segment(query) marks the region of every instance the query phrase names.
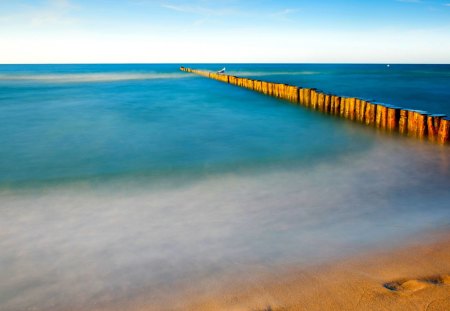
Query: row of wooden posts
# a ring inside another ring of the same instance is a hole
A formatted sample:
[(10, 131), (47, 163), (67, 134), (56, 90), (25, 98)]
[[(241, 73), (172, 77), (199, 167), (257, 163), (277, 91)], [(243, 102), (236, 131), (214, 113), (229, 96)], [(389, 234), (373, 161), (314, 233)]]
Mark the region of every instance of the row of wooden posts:
[(304, 88), (285, 84), (269, 82), (244, 78), (223, 74), (181, 67), (181, 70), (252, 90), (268, 95), (279, 98), (284, 99), (321, 112), (338, 116), (382, 129), (388, 131), (397, 131), (402, 134), (423, 139), (428, 139), (442, 144), (449, 143), (450, 121), (444, 114), (431, 114), (424, 111), (400, 108), (396, 106), (364, 100), (359, 98), (338, 96), (324, 93), (313, 88)]

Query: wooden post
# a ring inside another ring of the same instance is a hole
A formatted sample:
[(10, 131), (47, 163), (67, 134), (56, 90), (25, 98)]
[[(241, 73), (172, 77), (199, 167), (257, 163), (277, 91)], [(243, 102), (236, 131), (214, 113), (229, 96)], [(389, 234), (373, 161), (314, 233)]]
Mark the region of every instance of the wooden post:
[(317, 100), (318, 94), (316, 90), (315, 89), (311, 89), (311, 108), (315, 110), (317, 109)]
[(266, 81), (262, 81), (261, 84), (262, 93), (267, 95), (268, 90), (267, 87), (267, 83)]
[(324, 111), (324, 109), (325, 95), (321, 92), (319, 92), (317, 96), (317, 110), (322, 111)]
[(356, 110), (355, 108), (356, 100), (355, 98), (349, 98), (349, 119), (351, 120), (355, 120), (355, 116)]
[(290, 100), (292, 102), (298, 103), (299, 97), (299, 88), (294, 86), (289, 85), (288, 87), (287, 85), (288, 95), (288, 100)]
[(289, 94), (288, 85), (282, 84), (280, 85), (281, 95), (280, 97), (284, 99), (289, 100)]
[(359, 122), (364, 123), (365, 121), (365, 114), (367, 102), (364, 100), (360, 100), (360, 109), (359, 118)]
[(298, 100), (300, 105), (305, 105), (305, 100), (304, 96), (305, 90), (304, 88), (299, 88), (299, 100)]
[(387, 111), (387, 117), (386, 126), (387, 130), (392, 131), (396, 130), (398, 126), (400, 113), (400, 108), (392, 105), (386, 105)]
[(382, 110), (381, 118), (381, 122), (380, 124), (382, 129), (386, 129), (387, 125), (387, 107), (383, 104), (379, 105), (378, 104), (377, 109), (381, 106), (381, 112)]
[(258, 80), (254, 80), (254, 91), (259, 92), (261, 92), (261, 81)]
[(277, 83), (273, 83), (273, 96), (278, 98), (279, 96), (279, 84)]
[(426, 133), (427, 127), (427, 119), (428, 113), (424, 111), (415, 111), (415, 114), (414, 114), (416, 121), (415, 119), (416, 127), (416, 134), (418, 138), (422, 139), (426, 136), (427, 132)]
[(305, 90), (304, 88), (304, 92), (305, 100), (304, 104), (306, 107), (310, 107), (311, 105), (311, 94), (312, 90), (308, 88), (306, 88)]
[(366, 105), (365, 120), (365, 124), (368, 125), (375, 125), (376, 108), (377, 106), (376, 104), (369, 102), (367, 102)]
[(335, 107), (336, 97), (335, 95), (330, 95), (330, 109), (329, 107), (330, 114), (334, 114)]
[(279, 98), (283, 98), (284, 85), (279, 83), (275, 85), (277, 86), (276, 90), (277, 88), (277, 97)]
[(326, 113), (330, 113), (331, 109), (331, 95), (326, 94), (325, 96), (324, 111)]
[(386, 128), (386, 119), (387, 110), (383, 103), (376, 103), (376, 119), (375, 124), (376, 122), (376, 127), (381, 128)]
[(280, 98), (284, 99), (289, 101), (290, 100), (289, 97), (289, 86), (285, 84), (280, 84)]
[(340, 113), (341, 101), (341, 97), (339, 96), (335, 96), (334, 99), (334, 109), (333, 114), (335, 115), (339, 115)]
[(399, 132), (402, 134), (407, 134), (408, 132), (408, 110), (402, 109), (400, 110), (399, 125)]
[(277, 97), (278, 95), (278, 84), (276, 83), (272, 83), (272, 95), (273, 97)]
[(441, 119), (447, 116), (444, 114), (432, 114), (427, 117), (427, 134), (428, 138), (432, 141), (437, 141), (438, 137), (439, 128)]
[(449, 142), (450, 123), (450, 120), (445, 118), (442, 118), (440, 122), (438, 134), (438, 142), (442, 144)]
[(361, 100), (357, 98), (355, 98), (355, 119), (356, 121), (360, 121), (361, 117)]
[(344, 107), (344, 117), (347, 119), (351, 118), (350, 117), (350, 98), (345, 98), (345, 102), (343, 103)]
[(341, 97), (340, 103), (339, 114), (341, 117), (345, 117), (345, 113), (346, 99), (348, 98), (344, 97)]
[(408, 135), (412, 136), (416, 136), (417, 130), (415, 114), (415, 111), (413, 110), (408, 110), (408, 119), (407, 117), (408, 122), (407, 131)]
[(283, 98), (284, 94), (284, 85), (279, 83), (275, 84), (277, 85), (277, 97), (279, 98)]
[(348, 119), (352, 118), (351, 117), (351, 113), (352, 114), (354, 113), (350, 111), (353, 109), (354, 112), (354, 107), (353, 105), (351, 109), (351, 98), (345, 98), (344, 111), (344, 117)]

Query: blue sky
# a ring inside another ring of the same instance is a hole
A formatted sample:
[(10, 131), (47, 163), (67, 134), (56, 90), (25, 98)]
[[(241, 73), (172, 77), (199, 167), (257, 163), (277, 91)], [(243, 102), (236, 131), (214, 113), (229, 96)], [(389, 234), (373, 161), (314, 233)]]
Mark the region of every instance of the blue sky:
[(191, 0), (187, 1), (167, 0), (0, 0), (0, 63), (78, 63), (107, 62), (285, 62), (352, 62), (403, 63), (450, 63), (450, 0), (379, 0), (315, 1)]

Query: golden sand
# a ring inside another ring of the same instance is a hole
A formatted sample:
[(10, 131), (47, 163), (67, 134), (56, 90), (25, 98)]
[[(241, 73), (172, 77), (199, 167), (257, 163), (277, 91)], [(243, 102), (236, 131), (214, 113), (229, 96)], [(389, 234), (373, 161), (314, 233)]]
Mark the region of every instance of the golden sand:
[(286, 273), (280, 274), (260, 282), (257, 286), (235, 284), (233, 287), (219, 294), (200, 298), (186, 305), (183, 309), (190, 310), (350, 310), (418, 310), (436, 311), (450, 310), (450, 237), (448, 233), (436, 235), (418, 243), (406, 245), (396, 249), (378, 250), (355, 257), (315, 267), (291, 269)]
[(158, 293), (166, 298), (157, 301), (144, 291), (139, 295), (103, 305), (98, 305), (85, 309), (91, 311), (144, 311), (163, 310), (212, 311), (216, 310), (239, 311), (286, 311), (299, 310), (316, 311), (379, 310), (392, 311), (399, 310), (450, 311), (450, 231), (429, 234), (422, 239), (389, 249), (381, 248), (348, 258), (317, 265), (274, 268), (263, 267), (247, 274), (243, 273), (232, 278), (213, 277), (211, 282), (192, 282), (182, 295), (168, 288), (162, 289)]

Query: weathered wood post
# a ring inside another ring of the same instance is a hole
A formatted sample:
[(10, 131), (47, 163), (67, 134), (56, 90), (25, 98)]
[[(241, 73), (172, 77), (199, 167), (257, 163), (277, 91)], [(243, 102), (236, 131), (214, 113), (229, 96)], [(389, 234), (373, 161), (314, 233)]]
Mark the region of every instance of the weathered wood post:
[(310, 107), (311, 105), (311, 97), (312, 89), (306, 88), (304, 91), (305, 100), (305, 104), (303, 104), (307, 107)]
[(386, 128), (387, 114), (387, 109), (385, 105), (381, 103), (376, 103), (376, 127), (384, 129)]
[(364, 123), (365, 121), (365, 113), (367, 104), (366, 100), (361, 99), (360, 102), (360, 107), (359, 122)]
[(408, 114), (407, 121), (408, 119), (407, 131), (408, 135), (412, 136), (416, 136), (417, 130), (415, 114), (415, 111), (413, 110), (408, 110)]
[(339, 96), (334, 96), (334, 109), (333, 114), (335, 115), (339, 115), (340, 111), (341, 107), (340, 109), (341, 103), (341, 97)]
[(387, 121), (386, 126), (387, 130), (391, 131), (395, 131), (397, 128), (399, 123), (400, 109), (401, 108), (391, 105), (386, 105), (387, 111)]
[(375, 124), (376, 109), (377, 105), (373, 103), (369, 102), (368, 101), (366, 105), (365, 120), (365, 124), (367, 125), (374, 126)]
[(341, 97), (340, 103), (339, 114), (341, 117), (345, 117), (346, 105), (347, 98), (345, 97)]
[(266, 95), (268, 95), (268, 82), (264, 81), (263, 80), (261, 84), (262, 89), (262, 93)]
[(299, 104), (304, 106), (305, 104), (305, 88), (299, 88)]
[(299, 88), (294, 86), (289, 85), (287, 86), (288, 100), (290, 100), (292, 102), (298, 103), (299, 99)]
[(356, 106), (356, 99), (352, 97), (349, 102), (349, 119), (351, 120), (355, 120)]
[(449, 142), (450, 123), (450, 120), (445, 118), (442, 118), (440, 122), (438, 134), (438, 142), (442, 144)]
[(315, 110), (317, 109), (318, 94), (317, 90), (313, 89), (311, 91), (311, 108)]
[(416, 124), (416, 133), (417, 137), (421, 139), (425, 138), (425, 137), (427, 133), (427, 121), (428, 113), (424, 111), (417, 111), (415, 112)]
[(327, 94), (325, 95), (324, 112), (326, 113), (330, 113), (331, 109), (331, 98), (332, 96)]
[(334, 114), (335, 107), (336, 97), (335, 95), (330, 95), (330, 114)]
[(270, 82), (268, 84), (268, 93), (270, 96), (274, 96), (274, 84)]
[(361, 100), (357, 98), (355, 98), (355, 119), (356, 121), (360, 121), (361, 115)]
[(446, 115), (444, 114), (432, 114), (427, 117), (427, 135), (429, 139), (433, 141), (437, 141), (438, 139), (438, 134), (439, 130), (440, 122), (442, 118), (446, 117)]
[(408, 110), (402, 109), (400, 110), (399, 125), (399, 132), (402, 134), (407, 134), (408, 130)]
[(317, 105), (317, 110), (321, 111), (323, 112), (324, 110), (325, 96), (321, 91), (319, 94), (318, 92)]

